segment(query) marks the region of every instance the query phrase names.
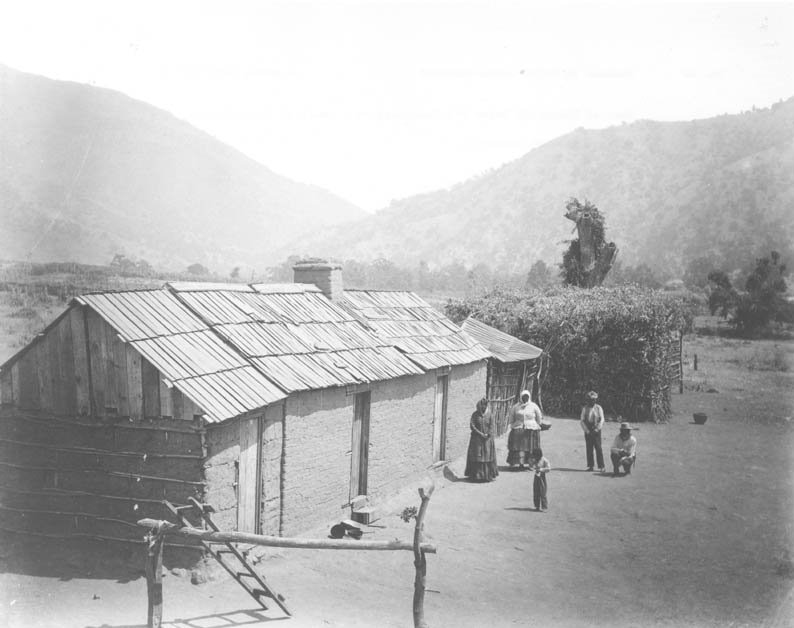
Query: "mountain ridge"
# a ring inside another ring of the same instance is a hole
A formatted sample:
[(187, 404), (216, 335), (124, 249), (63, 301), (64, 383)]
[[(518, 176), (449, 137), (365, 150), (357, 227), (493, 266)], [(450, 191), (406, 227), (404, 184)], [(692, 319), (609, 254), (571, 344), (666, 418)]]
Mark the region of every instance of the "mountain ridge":
[(312, 227), (362, 218), (367, 212), (317, 186), (300, 183), (280, 175), (246, 155), (166, 111), (113, 90), (65, 81), (57, 81), (0, 66), (0, 139), (3, 149), (0, 159), (0, 221), (4, 226), (0, 240), (4, 257), (37, 261), (67, 260), (89, 263), (106, 263), (118, 252), (167, 268), (179, 268), (195, 262), (221, 268), (236, 265), (262, 266), (275, 262), (273, 224), (278, 224), (279, 240), (299, 237)]
[[(399, 200), (343, 231), (332, 229), (322, 237), (292, 244), (292, 249), (321, 256), (367, 260), (384, 257), (406, 266), (421, 260), (437, 266), (459, 260), (469, 266), (482, 262), (511, 271), (526, 271), (536, 259), (557, 264), (574, 225), (562, 217), (568, 197), (591, 199), (606, 215), (607, 237), (621, 248), (620, 259), (629, 264), (645, 263), (667, 275), (680, 276), (687, 262), (702, 255), (739, 267), (763, 252), (763, 248), (787, 248), (794, 235), (790, 214), (794, 199), (794, 159), (794, 97), (765, 109), (698, 120), (661, 122), (646, 120), (600, 129), (578, 129), (535, 148), (515, 160), (449, 188)], [(741, 255), (725, 250), (741, 248)]]
[(107, 264), (117, 252), (165, 269), (181, 269), (196, 261), (222, 274), (237, 266), (264, 269), (294, 254), (366, 261), (383, 258), (411, 268), (423, 261), (435, 267), (458, 261), (470, 267), (482, 263), (509, 273), (526, 272), (537, 259), (556, 265), (575, 227), (562, 216), (569, 197), (592, 200), (606, 216), (607, 239), (616, 242), (622, 264), (645, 263), (665, 276), (681, 276), (690, 261), (705, 256), (716, 266), (739, 268), (772, 249), (791, 252), (794, 239), (794, 97), (759, 110), (689, 121), (640, 120), (603, 129), (577, 129), (534, 148), (514, 160), (445, 189), (396, 200), (373, 216), (317, 186), (300, 183), (279, 175), (253, 159), (168, 112), (113, 90), (31, 75), (0, 65), (0, 253), (1, 258)]

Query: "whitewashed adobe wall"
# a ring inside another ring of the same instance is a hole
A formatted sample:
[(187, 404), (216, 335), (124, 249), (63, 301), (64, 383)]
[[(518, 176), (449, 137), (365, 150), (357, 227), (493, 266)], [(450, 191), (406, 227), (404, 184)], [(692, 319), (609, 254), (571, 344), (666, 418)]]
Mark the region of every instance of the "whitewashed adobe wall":
[[(348, 516), (349, 510), (341, 508), (349, 499), (352, 424), (355, 406), (355, 395), (346, 395), (343, 388), (294, 393), (287, 400), (285, 425), (282, 534), (293, 535), (324, 522), (330, 523)], [(371, 384), (371, 391), (368, 493), (374, 504), (423, 476), (432, 461), (433, 416), (435, 403), (436, 372)], [(453, 367), (449, 377), (447, 444), (447, 459), (465, 455), (469, 436), (469, 420), (477, 402), (485, 393), (485, 362)]]
[(338, 520), (346, 516), (341, 507), (348, 499), (351, 458), (351, 436), (355, 396), (346, 396), (344, 388), (331, 388), (322, 390), (293, 393), (286, 399), (282, 496), (283, 504), (282, 535), (294, 535), (321, 522)]
[(404, 377), (379, 383), (372, 388), (368, 492), (374, 503), (400, 490), (422, 475), (432, 462), (432, 441), (436, 374), (430, 373), (422, 375)]
[(486, 393), (486, 381), (487, 365), (485, 361), (452, 367), (449, 377), (449, 396), (447, 412), (448, 421), (447, 430), (446, 459), (452, 459), (466, 455), (470, 433), (470, 423), (471, 415), (475, 411), (477, 401), (484, 397)]

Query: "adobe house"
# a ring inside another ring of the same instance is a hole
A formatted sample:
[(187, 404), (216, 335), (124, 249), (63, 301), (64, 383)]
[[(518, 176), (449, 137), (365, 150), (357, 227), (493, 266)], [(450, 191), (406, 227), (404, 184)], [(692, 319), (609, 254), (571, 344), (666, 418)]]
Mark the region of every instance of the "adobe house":
[(142, 535), (133, 522), (143, 517), (171, 518), (162, 505), (163, 498), (181, 506), (190, 495), (215, 506), (220, 528), (288, 535), (349, 516), (349, 501), (364, 494), (374, 503), (422, 475), (433, 462), (465, 454), (471, 410), (485, 391), (487, 351), (412, 293), (343, 291), (340, 267), (328, 264), (302, 264), (295, 267), (295, 283), (272, 285), (169, 283), (163, 289), (89, 294), (75, 299), (66, 311), (27, 346), (0, 367), (2, 406), (0, 410), (0, 528), (25, 534), (138, 542)]
[(541, 391), (540, 387), (543, 350), (470, 317), (462, 323), (461, 328), (489, 352), (487, 375), (487, 394), (498, 435), (507, 432), (508, 413), (513, 404), (517, 402), (521, 391), (526, 390), (531, 392), (533, 400), (542, 408)]

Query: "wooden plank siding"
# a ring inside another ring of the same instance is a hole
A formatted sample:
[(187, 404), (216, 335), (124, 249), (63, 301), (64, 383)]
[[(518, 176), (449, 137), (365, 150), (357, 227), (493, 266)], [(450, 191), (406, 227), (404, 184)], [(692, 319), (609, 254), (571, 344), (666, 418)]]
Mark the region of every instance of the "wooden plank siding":
[(171, 385), (166, 383), (166, 381), (161, 375), (159, 380), (160, 394), (160, 414), (164, 417), (173, 417), (174, 415), (172, 396), (172, 389)]
[(78, 416), (85, 416), (91, 414), (91, 399), (88, 348), (86, 332), (86, 323), (83, 306), (73, 306), (69, 315), (69, 323), (72, 337), (73, 361), (73, 371), (75, 398), (75, 411)]
[(0, 373), (0, 402), (4, 405), (14, 405), (13, 392), (12, 369), (8, 369)]
[(107, 367), (106, 371), (107, 383), (106, 404), (110, 412), (117, 416), (130, 416), (128, 393), (126, 347), (119, 337), (116, 331), (109, 325), (105, 324), (107, 355)]
[(189, 421), (205, 413), (200, 407), (165, 380), (161, 372), (97, 313), (87, 306), (74, 305), (9, 366), (0, 375), (0, 402), (25, 410), (40, 410), (63, 416), (92, 416), (99, 418), (127, 417), (135, 421), (168, 417)]
[(12, 398), (14, 405), (19, 405), (20, 401), (20, 387), (19, 364), (15, 363), (11, 368), (12, 388)]
[(132, 420), (138, 420), (144, 417), (143, 385), (142, 382), (142, 356), (132, 347), (126, 344), (125, 349), (126, 371), (128, 395), (128, 403), (129, 415)]
[(65, 394), (65, 385), (61, 377), (61, 363), (60, 354), (61, 340), (59, 332), (60, 325), (55, 325), (44, 337), (42, 341), (42, 363), (41, 367), (49, 383), (50, 391), (50, 399), (48, 404), (43, 408), (49, 412), (57, 408), (63, 407)]
[(19, 406), (23, 409), (38, 409), (40, 406), (39, 387), (35, 367), (35, 359), (32, 349), (23, 355), (15, 366), (18, 366), (19, 382)]
[(66, 315), (57, 326), (60, 350), (57, 357), (59, 368), (59, 379), (60, 403), (59, 408), (63, 408), (63, 413), (74, 414), (77, 410), (77, 399), (75, 379), (74, 342), (70, 317)]
[(107, 378), (106, 374), (107, 366), (107, 356), (105, 324), (99, 315), (90, 309), (86, 309), (85, 313), (90, 374), (92, 403), (92, 415), (99, 417), (106, 417), (106, 396)]
[(53, 407), (52, 374), (49, 365), (49, 357), (48, 344), (50, 339), (49, 335), (45, 336), (33, 346), (31, 353), (33, 354), (35, 375), (38, 381), (39, 393), (39, 408), (45, 410)]
[(160, 375), (157, 369), (145, 358), (141, 357), (143, 396), (144, 417), (155, 417), (160, 416)]

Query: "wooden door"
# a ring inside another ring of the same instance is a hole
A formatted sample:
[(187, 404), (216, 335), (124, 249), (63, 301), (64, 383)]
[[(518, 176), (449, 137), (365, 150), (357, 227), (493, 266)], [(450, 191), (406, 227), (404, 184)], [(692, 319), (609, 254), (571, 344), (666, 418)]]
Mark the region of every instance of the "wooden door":
[(259, 525), (261, 473), (261, 417), (258, 415), (254, 417), (241, 419), (239, 423), (239, 436), (240, 450), (238, 468), (238, 514), (237, 527), (238, 531), (255, 533), (259, 533)]
[(433, 432), (433, 462), (445, 461), (446, 451), (447, 405), (448, 389), (448, 375), (444, 375), (437, 378), (434, 415)]
[(367, 494), (367, 483), (370, 415), (370, 391), (356, 394), (352, 433), (352, 452), (350, 486), (350, 500), (357, 496)]
[(285, 403), (277, 403), (267, 407), (262, 423), (261, 431), (260, 480), (259, 533), (269, 535), (279, 535), (281, 530), (281, 487), (283, 436), (283, 427), (285, 415)]

